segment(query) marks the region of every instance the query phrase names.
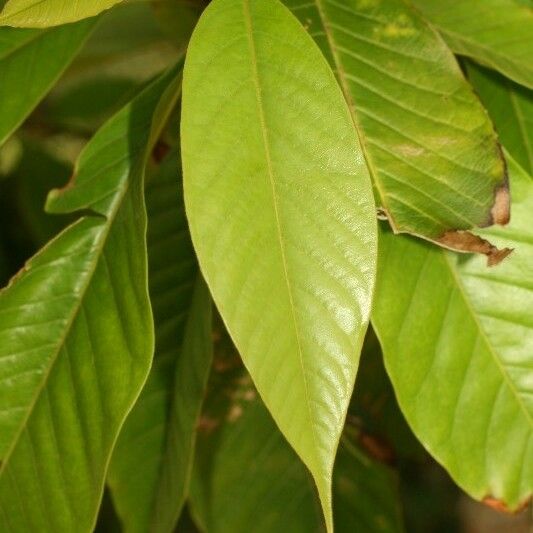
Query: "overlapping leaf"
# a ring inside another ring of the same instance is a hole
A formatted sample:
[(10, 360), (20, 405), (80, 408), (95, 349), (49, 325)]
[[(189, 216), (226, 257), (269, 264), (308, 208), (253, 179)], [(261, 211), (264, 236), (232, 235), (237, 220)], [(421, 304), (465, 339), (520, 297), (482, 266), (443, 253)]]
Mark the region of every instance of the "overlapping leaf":
[(146, 379), (153, 351), (152, 315), (148, 298), (145, 235), (146, 225), (142, 183), (146, 155), (177, 94), (175, 85), (176, 71), (171, 71), (148, 88), (105, 125), (82, 152), (73, 181), (64, 189), (54, 191), (48, 198), (48, 210), (64, 213), (82, 209), (95, 214), (80, 218), (34, 256), (0, 296), (0, 461), (0, 530), (8, 532), (47, 531), (90, 531), (94, 524), (110, 454), (121, 425)]
[(468, 62), (467, 69), (470, 81), (487, 109), (499, 135), (501, 141), (511, 155), (523, 169), (533, 176), (533, 91), (515, 83), (494, 72)]
[(330, 530), (332, 526), (330, 489), (333, 461), (352, 389), (371, 301), (376, 244), (375, 211), (369, 178), (349, 112), (333, 75), (319, 50), (291, 13), (276, 0), (214, 0), (202, 16), (189, 45), (184, 76), (182, 120), (182, 151), (186, 206), (194, 245), (203, 271), (214, 298), (259, 391), (280, 428), (315, 477)]
[(451, 1), (433, 0), (411, 0), (430, 22), (436, 26), (454, 52), (470, 57), (480, 63), (500, 71), (506, 76), (525, 86), (533, 88), (533, 65), (531, 59), (533, 52), (533, 10), (530, 0), (455, 0)]
[(45, 31), (24, 29), (0, 28), (0, 117), (0, 144), (2, 144), (30, 113), (50, 89), (75, 56), (94, 26), (94, 21), (86, 21)]
[(147, 384), (123, 427), (111, 462), (109, 478), (114, 502), (126, 532), (164, 532), (173, 530), (186, 496), (193, 456), (196, 426), (211, 361), (211, 303), (209, 293), (201, 279), (188, 231), (180, 185), (176, 177), (178, 164), (176, 152), (172, 152), (163, 162), (158, 173), (148, 184), (146, 194), (148, 217), (148, 238), (150, 294), (155, 320), (156, 347), (155, 358)]
[[(336, 72), (351, 110), (352, 118), (358, 129), (366, 159), (381, 205), (396, 232), (407, 232), (438, 242), (450, 248), (484, 252), (497, 258), (497, 251), (487, 244), (455, 231), (506, 222), (508, 214), (508, 196), (506, 192), (504, 166), (491, 123), (462, 74), (451, 52), (433, 30), (402, 0), (359, 1), (355, 0), (284, 0), (320, 46)], [(492, 210), (496, 202), (501, 209)]]
[(0, 9), (0, 25), (7, 26), (34, 28), (42, 28), (64, 24), (95, 16), (123, 0), (16, 0), (6, 0)]
[[(251, 531), (262, 533), (285, 530), (296, 533), (323, 532), (323, 520), (310, 477), (301, 462), (282, 436), (264, 405), (258, 397), (249, 376), (243, 369), (237, 353), (228, 341), (226, 335), (217, 330), (216, 336), (214, 368), (209, 383), (209, 392), (199, 428), (197, 452), (191, 494), (191, 507), (195, 518), (203, 530), (215, 533), (238, 533)], [(334, 504), (335, 530), (340, 533), (398, 532), (403, 530), (394, 478), (389, 468), (370, 459), (355, 446), (348, 437), (343, 437), (335, 466), (334, 481)]]
[(511, 160), (510, 165), (513, 196), (513, 216), (508, 228), (484, 230), (484, 234), (499, 244), (515, 248), (513, 254), (497, 267), (488, 269), (478, 257), (461, 257), (404, 237), (396, 237), (386, 231), (381, 233), (377, 291), (373, 322), (383, 347), (386, 365), (402, 409), (418, 438), (445, 467), (459, 485), (476, 498), (493, 498), (514, 509), (531, 496), (533, 488), (533, 333), (533, 278), (530, 266), (533, 258), (533, 239), (531, 221), (533, 206), (533, 181)]

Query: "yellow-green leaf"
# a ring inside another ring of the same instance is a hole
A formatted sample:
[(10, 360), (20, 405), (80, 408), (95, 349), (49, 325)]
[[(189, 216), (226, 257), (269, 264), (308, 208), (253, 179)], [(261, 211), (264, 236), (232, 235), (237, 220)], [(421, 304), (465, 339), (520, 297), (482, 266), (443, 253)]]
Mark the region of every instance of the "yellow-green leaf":
[(372, 294), (376, 251), (375, 210), (369, 177), (350, 114), (333, 74), (318, 48), (291, 13), (276, 0), (214, 0), (203, 14), (189, 44), (184, 75), (182, 115), (182, 152), (186, 207), (193, 240), (200, 265), (218, 307), (262, 397), (285, 436), (309, 468), (318, 487), (328, 527), (332, 531), (331, 480), (334, 458), (355, 378), (362, 341), (366, 329)]
[(93, 17), (117, 4), (123, 0), (7, 0), (0, 10), (0, 25), (31, 28), (41, 28), (59, 25), (77, 21), (86, 18)]
[(497, 250), (464, 232), (472, 228), (507, 222), (509, 205), (504, 164), (492, 125), (486, 114), (463, 75), (452, 53), (435, 31), (404, 0), (285, 0), (286, 4), (299, 18), (320, 46), (336, 72), (358, 130), (365, 156), (376, 190), (376, 197), (395, 232), (413, 234), (461, 251), (480, 251), (497, 261), (500, 257)]
[(486, 230), (482, 233), (500, 245), (514, 248), (513, 254), (497, 267), (488, 268), (479, 257), (465, 257), (443, 251), (413, 239), (381, 232), (377, 287), (373, 323), (382, 344), (386, 365), (403, 412), (416, 435), (461, 487), (474, 497), (496, 499), (513, 510), (533, 494), (533, 290), (533, 236), (531, 222), (533, 207), (533, 181), (511, 159), (510, 172), (513, 200), (513, 216), (508, 227)]
[(504, 75), (525, 86), (533, 88), (533, 63), (530, 59), (533, 55), (533, 9), (530, 1), (504, 0), (412, 0), (416, 6), (430, 22), (436, 26), (454, 52), (471, 58), (482, 64), (498, 70)]

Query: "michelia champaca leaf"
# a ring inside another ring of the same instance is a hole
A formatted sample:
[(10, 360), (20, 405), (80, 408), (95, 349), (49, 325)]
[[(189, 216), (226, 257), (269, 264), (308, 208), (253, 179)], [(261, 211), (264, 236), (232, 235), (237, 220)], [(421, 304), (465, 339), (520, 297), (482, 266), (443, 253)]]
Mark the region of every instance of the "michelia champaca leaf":
[(358, 129), (366, 160), (376, 188), (377, 197), (395, 232), (411, 233), (450, 248), (487, 254), (493, 263), (506, 254), (466, 232), (472, 228), (507, 222), (509, 197), (506, 185), (504, 164), (492, 125), (471, 88), (464, 78), (451, 52), (438, 35), (417, 13), (402, 0), (377, 0), (369, 1), (343, 0), (284, 0), (299, 18), (320, 46), (336, 72), (351, 110), (352, 118)]
[(356, 373), (362, 340), (366, 330), (374, 278), (376, 239), (375, 210), (369, 176), (349, 112), (333, 74), (318, 48), (290, 12), (276, 0), (214, 0), (203, 14), (189, 44), (184, 75), (181, 135), (186, 209), (198, 260), (218, 307), (260, 393), (280, 428), (312, 473), (318, 486), (329, 530), (332, 526), (330, 489), (333, 463)]
[(137, 397), (148, 373), (153, 351), (152, 314), (148, 297), (145, 234), (146, 224), (142, 181), (147, 154), (176, 98), (176, 73), (174, 69), (155, 82), (100, 129), (81, 154), (73, 179), (64, 189), (52, 191), (46, 207), (52, 212), (70, 212), (82, 209), (89, 213), (67, 228), (31, 259), (0, 295), (0, 406), (0, 530), (7, 532), (47, 531), (88, 532), (93, 528), (112, 448), (124, 419)]
[(126, 420), (114, 451), (108, 479), (115, 505), (126, 533), (173, 531), (186, 496), (192, 463), (197, 423), (211, 361), (211, 297), (200, 276), (188, 230), (180, 184), (176, 178), (179, 155), (173, 150), (163, 162), (158, 172), (147, 184), (146, 197), (148, 217), (148, 247), (150, 296), (154, 314), (156, 347), (154, 361), (149, 378), (136, 404)]
[(380, 250), (377, 287), (373, 323), (382, 344), (387, 369), (393, 383), (400, 406), (416, 435), (461, 487), (475, 498), (496, 500), (513, 510), (531, 496), (533, 488), (533, 308), (533, 275), (531, 264), (533, 256), (531, 214), (533, 207), (533, 180), (511, 160), (510, 171), (513, 200), (513, 216), (508, 228), (492, 228), (482, 233), (498, 244), (514, 248), (513, 254), (497, 267), (487, 268), (479, 257), (466, 258), (440, 250), (410, 238), (394, 236), (389, 232), (380, 232)]
[(0, 28), (0, 117), (0, 145), (4, 143), (11, 133), (19, 126), (51, 88), (76, 55), (95, 24), (94, 21), (84, 21), (79, 23), (44, 31), (26, 29)]
[(480, 97), (483, 104), (488, 111), (502, 143), (516, 161), (529, 175), (533, 175), (533, 91), (515, 83), (495, 72), (468, 62), (467, 67), (468, 76), (471, 83)]
[(11, 0), (7, 0), (0, 10), (0, 26), (7, 26), (33, 28), (42, 28), (70, 23), (86, 18), (93, 17), (117, 4), (123, 0)]
[[(214, 533), (230, 533), (250, 531), (265, 533), (285, 530), (291, 533), (318, 533), (325, 530), (312, 481), (304, 466), (283, 437), (255, 390), (250, 377), (243, 368), (238, 355), (225, 334), (215, 330), (215, 357), (206, 399), (198, 431), (197, 451), (191, 488), (190, 505), (195, 519), (203, 531)], [(389, 468), (371, 459), (355, 446), (346, 433), (342, 438), (335, 465), (333, 487), (335, 530), (339, 533), (398, 533), (403, 531), (396, 481)]]
[(436, 26), (455, 53), (470, 57), (480, 63), (495, 69), (520, 84), (533, 88), (533, 65), (531, 59), (533, 55), (533, 11), (530, 3), (516, 0), (456, 0), (452, 1), (432, 0), (413, 0), (414, 4), (432, 24)]

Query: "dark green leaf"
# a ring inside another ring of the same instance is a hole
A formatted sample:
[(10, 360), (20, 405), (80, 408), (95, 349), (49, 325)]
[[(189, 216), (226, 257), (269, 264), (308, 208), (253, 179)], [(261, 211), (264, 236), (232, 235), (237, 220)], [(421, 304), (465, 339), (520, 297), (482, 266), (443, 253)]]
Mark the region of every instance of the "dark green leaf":
[(116, 506), (126, 532), (171, 532), (185, 500), (192, 465), (196, 427), (211, 361), (211, 301), (208, 291), (200, 277), (188, 231), (178, 173), (177, 153), (173, 151), (164, 161), (158, 173), (149, 183), (146, 193), (148, 216), (148, 244), (150, 275), (150, 295), (154, 312), (156, 344), (155, 358), (147, 384), (125, 424), (118, 441), (110, 468), (109, 481)]
[(63, 190), (55, 190), (49, 195), (48, 207), (51, 211), (65, 213), (82, 209), (89, 213), (70, 226), (31, 259), (0, 295), (0, 491), (0, 531), (87, 532), (93, 528), (109, 459), (119, 430), (146, 379), (153, 355), (153, 325), (148, 293), (145, 233), (146, 223), (142, 184), (146, 157), (176, 99), (176, 71), (172, 71), (152, 85), (107, 123), (95, 136), (80, 156), (74, 179)]
[(530, 0), (457, 0), (453, 1), (433, 0), (412, 0), (428, 20), (438, 28), (451, 48), (458, 54), (470, 57), (482, 64), (498, 70), (508, 77), (523, 85), (533, 88), (533, 64), (531, 60), (533, 53), (533, 12)]
[(49, 30), (35, 30), (17, 29), (0, 27), (0, 146), (30, 113), (50, 89), (75, 56), (94, 26), (94, 21), (86, 21)]

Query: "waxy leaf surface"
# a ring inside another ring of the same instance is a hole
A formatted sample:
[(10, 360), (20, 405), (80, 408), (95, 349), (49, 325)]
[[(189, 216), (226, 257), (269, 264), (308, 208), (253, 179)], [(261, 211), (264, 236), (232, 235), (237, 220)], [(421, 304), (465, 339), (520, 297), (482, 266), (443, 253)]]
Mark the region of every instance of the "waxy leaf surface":
[[(294, 533), (320, 533), (325, 529), (311, 476), (283, 437), (257, 393), (233, 346), (217, 328), (215, 332), (215, 357), (206, 400), (198, 431), (197, 451), (190, 500), (192, 514), (203, 531), (215, 533), (230, 533), (250, 531), (265, 533), (284, 530)], [(353, 439), (343, 435), (335, 464), (333, 488), (335, 530), (339, 533), (399, 533), (403, 530), (396, 484), (390, 468), (371, 459), (353, 444)]]
[(280, 429), (311, 471), (317, 484), (328, 525), (332, 529), (331, 480), (334, 458), (356, 374), (361, 345), (367, 325), (373, 287), (376, 247), (376, 220), (370, 180), (346, 103), (330, 68), (313, 41), (287, 9), (276, 0), (215, 0), (204, 12), (189, 44), (184, 75), (181, 136), (186, 208), (194, 244), (202, 271), (224, 320), (261, 395)]
[(175, 101), (175, 72), (171, 71), (153, 84), (102, 127), (80, 155), (73, 180), (64, 188), (50, 193), (47, 205), (49, 211), (63, 213), (83, 210), (89, 213), (67, 228), (33, 257), (0, 295), (0, 461), (0, 531), (90, 532), (94, 526), (111, 451), (123, 421), (136, 399), (149, 371), (153, 352), (153, 323), (147, 287), (146, 222), (143, 194), (143, 176), (146, 157), (162, 123)]

